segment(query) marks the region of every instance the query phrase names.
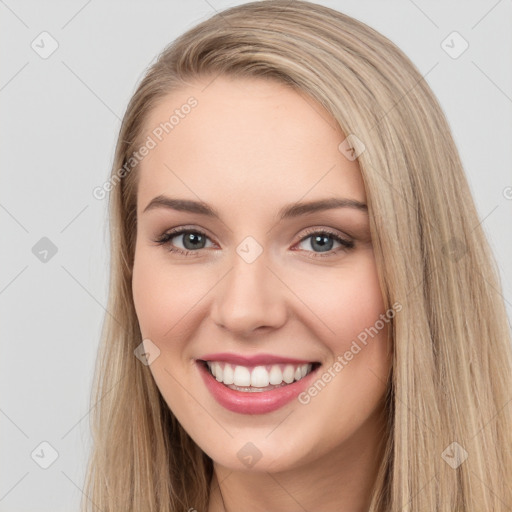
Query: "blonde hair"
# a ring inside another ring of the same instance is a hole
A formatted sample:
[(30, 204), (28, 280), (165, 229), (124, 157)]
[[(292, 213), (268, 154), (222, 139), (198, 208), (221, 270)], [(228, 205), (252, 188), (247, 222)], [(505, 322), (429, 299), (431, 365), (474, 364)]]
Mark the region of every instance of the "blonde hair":
[[(509, 325), (500, 291), (499, 274), (480, 223), (450, 129), (438, 102), (416, 67), (393, 43), (367, 25), (337, 11), (305, 1), (266, 0), (229, 8), (192, 28), (165, 49), (146, 74), (129, 103), (118, 138), (112, 173), (113, 178), (142, 143), (144, 124), (155, 105), (173, 91), (198, 78), (214, 79), (218, 76), (267, 78), (307, 93), (330, 112), (345, 134), (354, 134), (366, 148), (357, 158), (366, 188), (372, 238), (378, 272), (386, 307), (398, 301), (404, 309), (392, 320), (393, 365), (386, 402), (388, 426), (384, 452), (369, 511), (461, 511), (468, 512), (499, 511), (512, 506), (512, 420), (509, 402), (512, 390), (512, 358)], [(110, 196), (111, 274), (108, 308), (95, 372), (91, 427), (93, 445), (87, 475), (83, 510), (171, 512), (207, 509), (212, 462), (184, 431), (162, 398), (149, 369), (134, 356), (134, 350), (142, 341), (133, 302), (131, 285), (136, 229), (137, 166), (114, 185)]]

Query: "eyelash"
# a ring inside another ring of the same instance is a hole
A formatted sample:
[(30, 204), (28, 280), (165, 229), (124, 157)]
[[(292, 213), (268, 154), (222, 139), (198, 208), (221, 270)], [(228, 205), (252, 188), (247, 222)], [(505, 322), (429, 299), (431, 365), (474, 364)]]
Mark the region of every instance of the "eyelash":
[[(323, 253), (316, 253), (312, 251), (305, 251), (308, 252), (313, 252), (314, 256), (308, 256), (315, 259), (319, 258), (332, 256), (341, 252), (348, 251), (354, 247), (354, 242), (342, 238), (336, 233), (325, 229), (321, 230), (317, 230), (311, 229), (297, 242), (300, 243), (314, 235), (326, 235), (331, 237), (340, 243), (342, 246)], [(154, 241), (158, 245), (164, 246), (166, 244), (172, 239), (182, 234), (189, 233), (197, 234), (209, 239), (205, 233), (197, 229), (183, 228), (178, 228), (164, 233)], [(168, 252), (177, 253), (186, 256), (196, 256), (201, 249), (195, 250), (185, 250), (171, 246), (169, 243)]]

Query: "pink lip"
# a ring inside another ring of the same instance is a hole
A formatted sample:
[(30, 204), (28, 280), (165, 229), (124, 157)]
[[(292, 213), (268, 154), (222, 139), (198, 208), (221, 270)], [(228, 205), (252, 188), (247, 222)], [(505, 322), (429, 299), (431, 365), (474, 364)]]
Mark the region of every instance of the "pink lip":
[(261, 365), (284, 363), (295, 364), (306, 364), (314, 361), (303, 360), (267, 354), (259, 354), (251, 356), (247, 356), (229, 353), (214, 353), (212, 354), (207, 354), (197, 358), (204, 361), (221, 361), (237, 365), (247, 366), (249, 367)]
[[(205, 363), (201, 361), (197, 361), (197, 365), (202, 378), (207, 388), (218, 403), (227, 409), (233, 412), (252, 415), (269, 413), (282, 407), (293, 400), (311, 384), (316, 375), (318, 368), (314, 369), (310, 373), (300, 380), (287, 385), (269, 391), (253, 392), (244, 392), (233, 390), (215, 379), (208, 370)], [(215, 354), (216, 357), (208, 360), (220, 360), (227, 361), (225, 357), (217, 357), (222, 354)], [(283, 358), (278, 358), (279, 362), (283, 362)], [(251, 359), (251, 364), (254, 360), (255, 359)], [(263, 360), (267, 362), (268, 358)], [(293, 361), (292, 359), (285, 362)], [(240, 361), (239, 357), (236, 361)]]

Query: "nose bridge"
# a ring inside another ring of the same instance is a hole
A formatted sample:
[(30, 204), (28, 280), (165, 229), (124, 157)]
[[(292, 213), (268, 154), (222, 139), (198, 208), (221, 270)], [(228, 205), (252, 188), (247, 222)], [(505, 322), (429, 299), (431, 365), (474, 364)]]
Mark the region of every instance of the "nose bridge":
[(220, 326), (239, 334), (249, 333), (261, 326), (272, 327), (278, 327), (285, 319), (285, 301), (279, 281), (268, 268), (271, 264), (263, 247), (254, 240), (248, 237), (237, 246), (236, 251), (233, 255), (231, 269), (217, 288), (215, 295), (212, 315), (215, 322)]

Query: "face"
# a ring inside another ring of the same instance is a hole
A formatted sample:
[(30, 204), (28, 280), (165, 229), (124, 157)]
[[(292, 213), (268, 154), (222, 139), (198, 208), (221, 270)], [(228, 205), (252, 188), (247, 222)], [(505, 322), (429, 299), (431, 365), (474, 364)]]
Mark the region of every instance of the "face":
[[(258, 79), (232, 79), (220, 77), (211, 83), (198, 81), (172, 93), (152, 111), (144, 134), (156, 143), (141, 162), (137, 196), (137, 232), (132, 292), (143, 339), (153, 361), (149, 368), (164, 399), (185, 430), (217, 464), (234, 470), (287, 471), (335, 453), (348, 453), (357, 445), (366, 446), (375, 439), (390, 362), (387, 334), (390, 317), (384, 309), (371, 242), (364, 184), (356, 160), (350, 159), (338, 147), (346, 137), (326, 111), (311, 98), (275, 82)], [(165, 124), (175, 112), (172, 128)]]

